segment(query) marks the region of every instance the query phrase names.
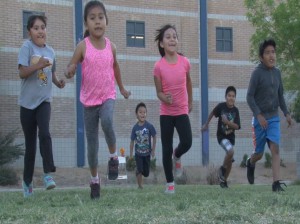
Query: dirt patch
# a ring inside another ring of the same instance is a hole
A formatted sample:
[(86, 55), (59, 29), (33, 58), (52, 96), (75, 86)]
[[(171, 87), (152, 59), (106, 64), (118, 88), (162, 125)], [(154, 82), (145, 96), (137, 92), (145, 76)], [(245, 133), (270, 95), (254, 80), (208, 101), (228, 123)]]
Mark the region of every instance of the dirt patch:
[[(57, 172), (53, 175), (58, 187), (89, 187), (89, 182), (90, 174), (88, 168), (61, 168), (57, 167)], [(207, 176), (210, 170), (206, 167), (192, 167), (186, 166), (185, 170), (187, 177), (187, 184), (207, 184)], [(261, 164), (257, 164), (255, 172), (255, 184), (272, 184), (272, 168), (266, 168)], [(99, 167), (99, 173), (103, 184), (127, 184), (134, 185), (136, 184), (135, 173), (134, 171), (127, 171), (128, 178), (126, 182), (126, 180), (120, 180), (112, 182), (107, 180), (106, 175), (106, 167)], [(242, 168), (238, 166), (234, 166), (229, 177), (228, 182), (230, 184), (247, 184), (246, 172), (246, 168)], [(285, 163), (286, 167), (281, 167), (280, 172), (282, 180), (290, 182), (297, 180), (296, 165), (295, 163), (290, 163), (286, 165)], [(165, 184), (165, 178), (164, 173), (162, 167), (157, 167), (156, 171), (151, 171), (149, 177), (144, 179), (144, 184)], [(43, 187), (42, 177), (43, 173), (42, 168), (36, 168), (34, 175), (34, 183), (35, 187)], [(1, 189), (8, 188), (21, 188), (22, 170), (17, 170), (18, 174), (20, 178), (18, 185), (12, 186), (8, 186), (0, 187)], [(212, 167), (216, 169), (219, 167)]]

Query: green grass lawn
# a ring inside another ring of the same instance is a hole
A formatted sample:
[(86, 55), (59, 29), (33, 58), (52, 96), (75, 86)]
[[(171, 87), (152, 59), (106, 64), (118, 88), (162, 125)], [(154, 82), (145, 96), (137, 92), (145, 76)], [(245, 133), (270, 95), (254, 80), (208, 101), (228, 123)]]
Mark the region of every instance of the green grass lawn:
[(57, 189), (50, 191), (36, 190), (33, 197), (24, 199), (22, 192), (0, 192), (0, 223), (87, 223), (99, 223), (103, 224), (118, 223), (168, 223), (172, 224), (181, 223), (289, 223), (300, 223), (300, 185), (289, 185), (284, 193), (272, 193), (271, 186), (253, 185), (233, 185), (228, 189), (222, 189), (218, 186), (200, 185), (176, 185), (176, 194), (172, 195), (168, 195), (164, 194), (164, 187), (159, 185), (146, 185), (143, 190), (138, 190), (136, 186), (132, 187), (116, 186), (104, 186), (101, 191), (101, 199), (93, 202), (89, 197), (89, 189), (65, 189), (61, 190)]

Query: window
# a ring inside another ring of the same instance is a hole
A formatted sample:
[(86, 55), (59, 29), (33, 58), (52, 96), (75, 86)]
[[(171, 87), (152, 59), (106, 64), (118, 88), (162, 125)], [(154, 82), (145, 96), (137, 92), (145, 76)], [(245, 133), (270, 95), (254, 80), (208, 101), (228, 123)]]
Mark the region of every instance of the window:
[(23, 37), (24, 39), (28, 38), (28, 34), (27, 27), (28, 18), (32, 15), (45, 15), (45, 13), (44, 12), (28, 11), (23, 11)]
[(219, 52), (232, 52), (233, 50), (233, 41), (232, 32), (232, 28), (228, 27), (217, 27), (216, 30), (216, 51)]
[(145, 22), (133, 21), (127, 21), (126, 24), (126, 31), (127, 47), (136, 47), (145, 48)]

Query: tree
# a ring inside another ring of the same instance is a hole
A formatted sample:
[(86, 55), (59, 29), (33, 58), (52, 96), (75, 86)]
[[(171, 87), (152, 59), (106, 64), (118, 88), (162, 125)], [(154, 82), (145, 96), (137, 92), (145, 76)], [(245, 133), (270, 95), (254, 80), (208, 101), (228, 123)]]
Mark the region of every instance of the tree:
[(245, 5), (247, 9), (247, 13), (246, 15), (248, 19), (256, 29), (256, 31), (251, 38), (250, 58), (253, 62), (258, 60), (258, 47), (260, 42), (264, 39), (272, 37), (277, 43), (276, 51), (277, 57), (277, 65), (282, 71), (285, 88), (290, 91), (290, 95), (296, 99), (291, 106), (291, 111), (293, 116), (297, 122), (300, 122), (300, 42), (300, 0), (245, 0)]

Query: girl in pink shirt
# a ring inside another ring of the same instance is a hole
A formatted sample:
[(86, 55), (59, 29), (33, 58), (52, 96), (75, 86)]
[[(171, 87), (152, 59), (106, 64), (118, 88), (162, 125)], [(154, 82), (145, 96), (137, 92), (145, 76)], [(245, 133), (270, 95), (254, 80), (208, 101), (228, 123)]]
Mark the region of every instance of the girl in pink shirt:
[[(157, 95), (161, 102), (160, 114), (161, 137), (163, 156), (163, 163), (167, 184), (165, 193), (175, 193), (173, 170), (173, 163), (174, 161), (175, 173), (175, 177), (178, 178), (182, 177), (183, 173), (180, 158), (184, 154), (191, 148), (192, 142), (192, 134), (190, 122), (188, 114), (192, 109), (192, 84), (190, 74), (190, 64), (187, 58), (177, 53), (178, 38), (175, 26), (167, 24), (157, 31), (157, 35), (155, 39), (157, 43), (160, 54), (163, 57), (155, 63), (154, 70), (154, 79)], [(180, 142), (173, 152), (173, 141), (174, 127), (177, 130)], [(172, 163), (172, 155), (174, 160)]]
[(75, 75), (77, 63), (82, 63), (82, 78), (80, 94), (80, 100), (84, 106), (84, 119), (86, 132), (88, 155), (88, 159), (91, 175), (91, 179), (90, 183), (91, 191), (90, 197), (97, 200), (100, 196), (100, 181), (97, 170), (98, 164), (98, 155), (99, 143), (98, 139), (99, 119), (101, 120), (101, 125), (110, 153), (110, 158), (108, 164), (108, 179), (115, 180), (118, 176), (118, 157), (116, 151), (116, 139), (113, 127), (113, 112), (116, 95), (115, 86), (115, 78), (121, 93), (127, 100), (130, 94), (123, 86), (120, 71), (119, 65), (116, 58), (116, 47), (108, 38), (104, 37), (105, 31), (108, 21), (106, 11), (104, 5), (98, 1), (91, 1), (86, 4), (84, 11), (84, 21), (86, 29), (84, 39), (77, 46), (73, 56), (67, 68), (66, 77), (71, 78)]

